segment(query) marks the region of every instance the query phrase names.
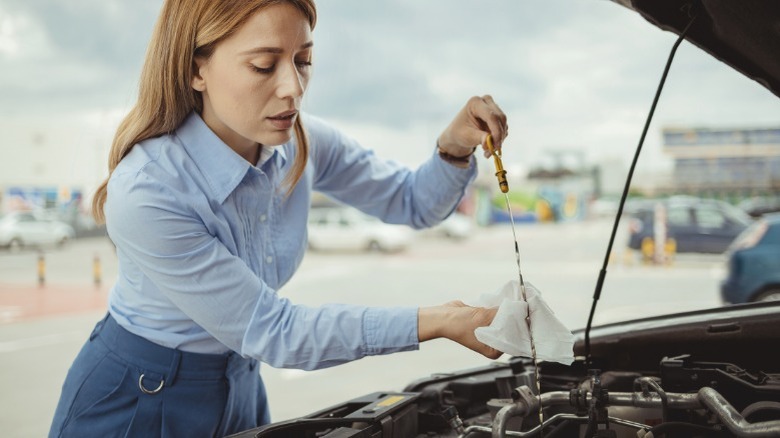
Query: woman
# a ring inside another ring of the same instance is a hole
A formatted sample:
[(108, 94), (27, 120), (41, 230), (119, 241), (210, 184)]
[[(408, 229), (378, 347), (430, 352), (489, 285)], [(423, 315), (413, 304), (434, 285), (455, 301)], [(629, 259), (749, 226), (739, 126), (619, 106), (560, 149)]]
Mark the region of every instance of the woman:
[(109, 314), (99, 322), (68, 373), (49, 436), (223, 436), (270, 422), (265, 392), (257, 367), (260, 360), (275, 366), (308, 369), (324, 368), (371, 355), (417, 349), (419, 342), (443, 336), (493, 359), (501, 353), (477, 342), (472, 331), (491, 322), (496, 309), (471, 308), (459, 302), (427, 308), (370, 308), (335, 304), (316, 308), (293, 305), (275, 292), (291, 278), (305, 252), (307, 214), (312, 190), (318, 190), (390, 222), (425, 228), (442, 220), (454, 209), (475, 173), (473, 150), (491, 133), (499, 146), (506, 135), (506, 117), (490, 98), (472, 98), (438, 139), (438, 151), (416, 171), (383, 161), (319, 119), (298, 112), (310, 74), (316, 13), (312, 0), (166, 0), (150, 44), (142, 74), (138, 102), (117, 130), (110, 156), (110, 177), (95, 195), (93, 207), (97, 219), (105, 219), (110, 237), (116, 246), (120, 272), (109, 299)]

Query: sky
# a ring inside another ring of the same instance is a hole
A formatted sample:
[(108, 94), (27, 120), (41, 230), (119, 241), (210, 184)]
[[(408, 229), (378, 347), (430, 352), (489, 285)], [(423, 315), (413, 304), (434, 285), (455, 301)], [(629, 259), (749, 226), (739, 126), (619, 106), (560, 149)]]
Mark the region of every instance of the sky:
[[(415, 166), (430, 156), (437, 136), (472, 95), (490, 94), (508, 116), (511, 135), (505, 143), (504, 160), (511, 173), (551, 164), (555, 152), (579, 154), (586, 163), (629, 163), (675, 35), (658, 29), (632, 11), (606, 0), (319, 0), (313, 75), (302, 109), (326, 119), (383, 156)], [(106, 159), (113, 131), (134, 102), (145, 49), (162, 2), (158, 0), (0, 0), (0, 184), (49, 184), (94, 185), (106, 175)], [(689, 44), (681, 44), (640, 160), (639, 173), (649, 175), (668, 170), (671, 162), (662, 152), (660, 129), (665, 126), (728, 127), (777, 127), (780, 123), (780, 100), (767, 90)]]

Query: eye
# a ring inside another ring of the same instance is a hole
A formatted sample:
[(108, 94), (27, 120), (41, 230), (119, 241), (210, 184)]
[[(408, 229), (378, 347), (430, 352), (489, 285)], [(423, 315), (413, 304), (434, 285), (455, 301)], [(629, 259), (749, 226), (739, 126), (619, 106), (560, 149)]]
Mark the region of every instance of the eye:
[(262, 74), (269, 74), (273, 73), (274, 69), (274, 66), (268, 67), (267, 68), (259, 67), (253, 64), (250, 64), (251, 68), (256, 72)]
[(312, 64), (313, 63), (309, 60), (296, 60), (295, 62), (298, 68), (303, 70), (311, 66)]

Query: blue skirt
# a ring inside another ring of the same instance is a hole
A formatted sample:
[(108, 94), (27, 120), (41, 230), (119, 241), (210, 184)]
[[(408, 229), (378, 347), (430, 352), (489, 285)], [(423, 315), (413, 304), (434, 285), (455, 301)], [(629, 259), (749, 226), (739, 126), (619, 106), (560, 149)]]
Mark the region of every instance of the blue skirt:
[(112, 316), (108, 315), (98, 323), (68, 372), (48, 437), (83, 437), (87, 436), (118, 437), (220, 437), (270, 423), (270, 418), (265, 389), (259, 374), (258, 362), (233, 353), (218, 355), (191, 353), (161, 346), (129, 332), (117, 324)]

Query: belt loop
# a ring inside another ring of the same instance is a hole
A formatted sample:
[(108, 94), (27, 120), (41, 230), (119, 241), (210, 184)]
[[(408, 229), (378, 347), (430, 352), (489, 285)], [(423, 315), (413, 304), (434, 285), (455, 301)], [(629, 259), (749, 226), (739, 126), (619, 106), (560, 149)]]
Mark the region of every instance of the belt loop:
[(110, 313), (107, 313), (95, 326), (89, 337), (89, 341), (91, 341), (99, 334), (106, 322), (110, 315)]
[(179, 368), (181, 360), (181, 351), (177, 349), (173, 349), (173, 356), (170, 367), (168, 373), (167, 379), (168, 383), (168, 386), (172, 386), (175, 382)]

